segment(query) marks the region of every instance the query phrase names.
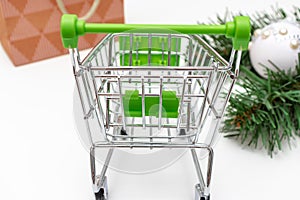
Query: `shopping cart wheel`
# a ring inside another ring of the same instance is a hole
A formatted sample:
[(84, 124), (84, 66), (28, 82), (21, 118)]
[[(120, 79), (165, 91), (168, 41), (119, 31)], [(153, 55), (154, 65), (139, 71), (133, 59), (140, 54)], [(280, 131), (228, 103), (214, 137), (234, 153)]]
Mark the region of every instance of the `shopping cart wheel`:
[(195, 189), (195, 200), (210, 200), (210, 194), (204, 194), (203, 190), (202, 192), (201, 189), (200, 184), (196, 184)]
[(210, 195), (206, 196), (204, 198), (204, 196), (199, 199), (202, 200), (210, 200)]
[(100, 188), (99, 192), (95, 193), (95, 199), (98, 200), (108, 200), (106, 199), (105, 199), (104, 192), (104, 188)]

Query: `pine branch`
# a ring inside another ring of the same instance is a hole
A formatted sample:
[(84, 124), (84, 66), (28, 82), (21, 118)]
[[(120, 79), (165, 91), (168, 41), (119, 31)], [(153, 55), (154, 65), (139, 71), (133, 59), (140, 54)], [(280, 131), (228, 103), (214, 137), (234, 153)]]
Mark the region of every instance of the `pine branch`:
[[(237, 92), (232, 95), (229, 102), (223, 128), (226, 137), (235, 138), (244, 144), (255, 147), (263, 146), (268, 152), (273, 157), (274, 151), (281, 150), (284, 143), (289, 144), (296, 136), (300, 136), (300, 62), (296, 69), (296, 74), (290, 71), (287, 73), (281, 70), (271, 61), (269, 62), (278, 70), (275, 72), (268, 70), (268, 79), (263, 79), (257, 74), (253, 68), (250, 61), (249, 52), (245, 51), (242, 55), (241, 66), (241, 75), (237, 83), (245, 90)], [(281, 8), (272, 7), (272, 12), (257, 12), (250, 17), (252, 29), (252, 35), (254, 30), (262, 28), (272, 23), (286, 18), (292, 15), (297, 22), (300, 22), (300, 8), (294, 7), (291, 13), (288, 12)], [(223, 36), (203, 36), (203, 39), (207, 41), (214, 48), (226, 59), (229, 59), (230, 53), (232, 46), (231, 40)], [(210, 24), (222, 24), (232, 20), (234, 16), (244, 15), (242, 13), (234, 14), (227, 11), (224, 17), (217, 15), (216, 20), (210, 20)]]

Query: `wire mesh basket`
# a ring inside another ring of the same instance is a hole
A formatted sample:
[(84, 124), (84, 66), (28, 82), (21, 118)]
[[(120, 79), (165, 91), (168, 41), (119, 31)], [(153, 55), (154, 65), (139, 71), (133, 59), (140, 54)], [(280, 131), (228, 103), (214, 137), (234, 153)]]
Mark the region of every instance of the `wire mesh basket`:
[[(209, 191), (212, 162), (212, 145), (215, 141), (223, 115), (238, 73), (242, 49), (247, 48), (250, 35), (250, 25), (247, 17), (237, 17), (234, 22), (229, 22), (225, 25), (128, 25), (102, 24), (88, 24), (72, 15), (64, 15), (62, 19), (62, 36), (65, 47), (69, 48), (73, 66), (75, 78), (91, 146), (91, 168), (96, 199), (108, 199), (105, 174), (115, 148), (186, 148), (191, 150), (199, 181), (196, 187), (196, 199), (209, 199)], [(225, 60), (202, 39), (198, 34), (225, 34), (233, 39), (233, 47), (229, 61)], [(86, 32), (110, 32), (81, 62), (77, 48), (78, 36)], [(95, 148), (105, 148), (109, 149), (101, 174), (96, 177), (95, 158)], [(209, 156), (206, 180), (203, 176), (195, 149), (202, 148), (207, 150)], [(97, 127), (96, 131), (91, 127)], [(231, 66), (235, 63), (235, 67)]]

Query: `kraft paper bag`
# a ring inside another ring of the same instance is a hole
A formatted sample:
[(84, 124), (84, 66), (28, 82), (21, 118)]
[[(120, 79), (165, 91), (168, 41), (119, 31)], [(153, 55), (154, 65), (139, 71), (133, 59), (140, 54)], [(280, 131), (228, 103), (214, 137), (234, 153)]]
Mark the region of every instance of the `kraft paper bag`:
[[(87, 22), (110, 23), (124, 23), (124, 11), (123, 0), (39, 0), (0, 0), (0, 35), (2, 46), (13, 63), (17, 66), (48, 58), (58, 56), (67, 53), (66, 49), (63, 48), (60, 36), (60, 20), (63, 13), (72, 13), (87, 18)], [(105, 36), (102, 34), (90, 34), (79, 38), (79, 42), (78, 49), (84, 49), (93, 47)]]

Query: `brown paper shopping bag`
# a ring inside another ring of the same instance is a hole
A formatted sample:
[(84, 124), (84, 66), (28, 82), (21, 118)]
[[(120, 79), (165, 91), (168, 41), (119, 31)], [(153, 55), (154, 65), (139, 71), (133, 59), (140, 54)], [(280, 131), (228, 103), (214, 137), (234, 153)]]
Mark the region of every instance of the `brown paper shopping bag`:
[[(2, 45), (10, 58), (15, 65), (20, 65), (48, 58), (64, 54), (66, 51), (62, 45), (60, 37), (60, 19), (63, 12), (73, 13), (88, 18), (88, 22), (122, 23), (124, 22), (124, 17), (123, 0), (45, 0), (0, 0), (0, 36)], [(104, 36), (91, 34), (79, 38), (79, 49), (85, 49), (95, 46)]]

